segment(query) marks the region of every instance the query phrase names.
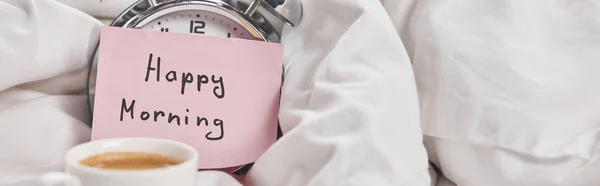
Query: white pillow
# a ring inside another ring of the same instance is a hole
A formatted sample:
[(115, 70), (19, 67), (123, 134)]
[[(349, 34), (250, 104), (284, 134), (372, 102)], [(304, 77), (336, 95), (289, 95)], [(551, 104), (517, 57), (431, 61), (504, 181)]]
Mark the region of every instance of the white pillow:
[(422, 123), (427, 149), (431, 160), (442, 169), (444, 175), (459, 186), (597, 186), (600, 182), (599, 140), (600, 122), (600, 22), (600, 2), (591, 0), (544, 1), (506, 1), (492, 0), (396, 1), (390, 0), (385, 3), (405, 43), (414, 66), (420, 98)]

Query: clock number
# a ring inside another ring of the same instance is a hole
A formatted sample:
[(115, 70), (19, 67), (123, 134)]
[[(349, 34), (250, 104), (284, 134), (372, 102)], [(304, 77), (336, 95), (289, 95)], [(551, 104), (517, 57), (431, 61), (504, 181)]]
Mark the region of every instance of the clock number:
[(169, 28), (161, 28), (161, 30), (159, 31), (164, 32), (169, 32)]
[(201, 31), (201, 29), (204, 29), (206, 25), (204, 21), (197, 21), (191, 20), (190, 23), (190, 33), (206, 34), (205, 33), (204, 31)]

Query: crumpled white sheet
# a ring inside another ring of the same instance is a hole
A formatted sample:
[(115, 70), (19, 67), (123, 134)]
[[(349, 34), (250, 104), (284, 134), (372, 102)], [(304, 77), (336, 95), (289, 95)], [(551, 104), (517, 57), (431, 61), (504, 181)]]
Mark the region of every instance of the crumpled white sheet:
[(550, 0), (544, 1), (502, 0), (391, 0), (384, 2), (402, 38), (414, 66), (420, 99), (421, 121), (430, 160), (439, 166), (446, 177), (459, 186), (600, 186), (600, 151), (600, 82), (600, 15), (600, 0)]
[[(375, 0), (303, 0), (304, 14), (302, 23), (297, 28), (287, 28), (282, 42), (285, 47), (285, 76), (280, 118), (285, 135), (257, 161), (249, 175), (241, 179), (246, 185), (269, 186), (298, 185), (391, 185), (428, 186), (433, 183), (425, 149), (422, 140), (416, 88), (411, 66), (403, 45), (381, 3)], [(44, 172), (62, 170), (62, 155), (70, 147), (89, 139), (88, 117), (84, 93), (86, 68), (98, 39), (98, 30), (103, 23), (75, 9), (84, 11), (101, 18), (113, 16), (118, 10), (97, 8), (128, 6), (127, 1), (105, 0), (105, 6), (98, 2), (38, 0), (0, 0), (0, 124), (3, 128), (0, 132), (0, 186), (38, 186), (37, 179)], [(216, 186), (241, 185), (232, 176), (217, 172), (199, 172), (199, 185)], [(285, 4), (292, 7), (292, 0)]]
[[(600, 16), (600, 2), (592, 0), (521, 1), (517, 0), (383, 0), (302, 0), (306, 14), (299, 28), (287, 28), (284, 34), (286, 78), (280, 116), (286, 135), (259, 159), (246, 181), (255, 185), (395, 185), (418, 186), (436, 184), (440, 186), (595, 186), (599, 184), (598, 136), (600, 117), (600, 84), (595, 81), (600, 78)], [(92, 53), (100, 22), (59, 3), (64, 3), (107, 22), (133, 0), (106, 0), (102, 3), (89, 0), (0, 0), (0, 125), (0, 186), (34, 186), (36, 177), (45, 172), (61, 169), (62, 153), (71, 146), (89, 139), (88, 118), (83, 94), (85, 67)], [(200, 183), (210, 186), (241, 185), (229, 175), (217, 172), (199, 172)], [(445, 175), (438, 178), (427, 166), (427, 156)], [(428, 154), (422, 148), (420, 123)]]

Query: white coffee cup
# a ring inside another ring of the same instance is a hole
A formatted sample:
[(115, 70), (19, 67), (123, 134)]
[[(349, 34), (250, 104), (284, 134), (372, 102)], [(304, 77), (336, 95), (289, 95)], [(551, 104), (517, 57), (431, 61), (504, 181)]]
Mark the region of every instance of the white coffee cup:
[[(115, 138), (88, 142), (74, 147), (67, 152), (65, 157), (66, 169), (66, 173), (60, 172), (48, 173), (42, 176), (42, 182), (47, 186), (63, 185), (70, 186), (195, 186), (196, 184), (198, 154), (195, 149), (183, 143), (169, 140), (152, 138)], [(91, 156), (108, 152), (125, 152), (156, 153), (176, 158), (183, 161), (182, 163), (162, 168), (137, 170), (121, 170), (94, 168), (83, 165), (78, 162)]]

